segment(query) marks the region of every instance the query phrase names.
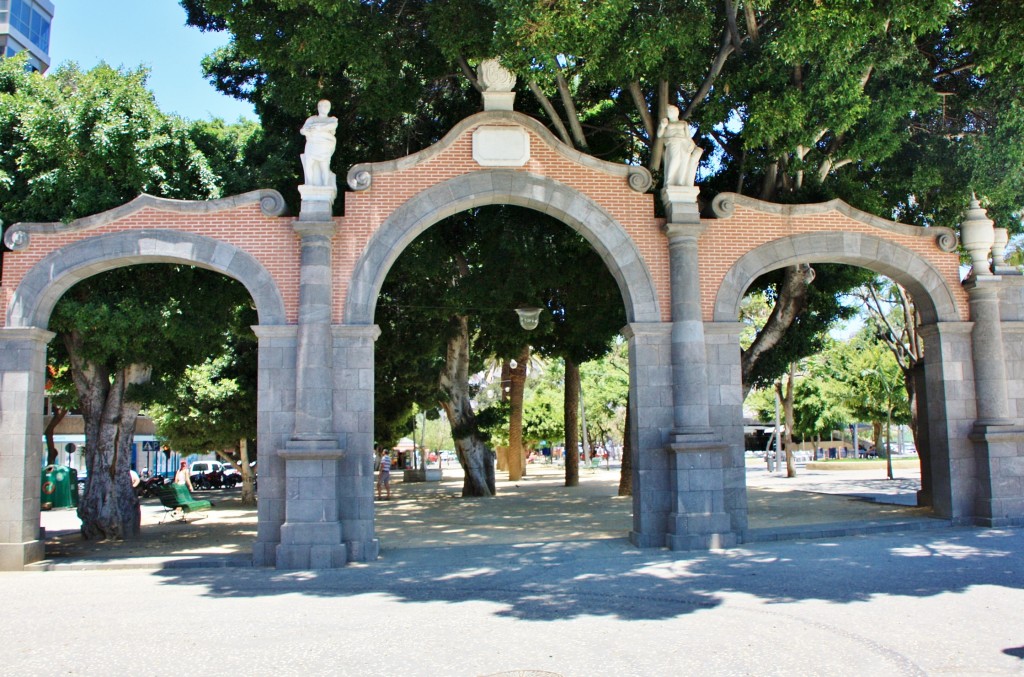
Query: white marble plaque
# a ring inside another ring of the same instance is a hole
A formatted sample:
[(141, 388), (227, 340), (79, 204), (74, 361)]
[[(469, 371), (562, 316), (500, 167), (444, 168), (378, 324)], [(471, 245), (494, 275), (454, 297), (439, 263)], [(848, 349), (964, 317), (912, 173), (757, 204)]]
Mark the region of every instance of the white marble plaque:
[(530, 160), (530, 141), (528, 132), (523, 127), (509, 126), (481, 126), (473, 132), (473, 158), (479, 165), (487, 167), (522, 167)]

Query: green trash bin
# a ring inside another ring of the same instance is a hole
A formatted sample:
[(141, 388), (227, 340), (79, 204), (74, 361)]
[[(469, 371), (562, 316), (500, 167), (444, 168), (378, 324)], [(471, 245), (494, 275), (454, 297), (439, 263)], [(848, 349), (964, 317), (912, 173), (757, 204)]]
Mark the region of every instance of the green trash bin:
[(78, 507), (78, 492), (77, 471), (70, 467), (58, 465), (50, 465), (43, 468), (41, 479), (41, 505), (42, 509)]

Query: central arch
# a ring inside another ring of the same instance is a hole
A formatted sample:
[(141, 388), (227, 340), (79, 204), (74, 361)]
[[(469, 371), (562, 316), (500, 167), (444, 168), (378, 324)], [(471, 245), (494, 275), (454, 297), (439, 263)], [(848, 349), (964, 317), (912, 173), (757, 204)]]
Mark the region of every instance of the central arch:
[[(469, 209), (491, 205), (511, 205), (542, 212), (573, 228), (596, 250), (619, 286), (628, 324), (623, 331), (630, 349), (630, 406), (634, 423), (630, 435), (633, 451), (633, 529), (628, 537), (636, 545), (663, 546), (665, 522), (672, 506), (668, 488), (661, 480), (667, 473), (667, 457), (662, 453), (667, 432), (672, 424), (671, 386), (668, 344), (671, 326), (664, 322), (656, 280), (637, 244), (623, 225), (591, 197), (552, 178), (521, 170), (488, 169), (470, 172), (436, 184), (411, 197), (387, 217), (374, 232), (354, 264), (342, 314), (344, 326), (353, 336), (345, 339), (346, 351), (335, 349), (336, 364), (355, 364), (353, 355), (363, 354), (362, 365), (372, 364), (372, 339), (366, 339), (374, 324), (376, 302), (386, 276), (399, 255), (420, 234), (443, 219)], [(372, 540), (373, 525), (346, 520), (346, 533)], [(372, 429), (354, 428), (348, 436), (349, 445), (366, 445), (372, 437)], [(372, 405), (373, 396), (372, 378), (359, 390), (363, 409)], [(343, 471), (357, 477), (372, 477), (372, 472), (353, 460), (351, 470)], [(348, 544), (351, 550), (359, 548), (357, 536)], [(372, 511), (372, 495), (362, 497)], [(367, 490), (353, 488), (353, 495)], [(336, 409), (339, 418), (346, 413)]]
[(388, 217), (374, 234), (355, 265), (344, 309), (344, 323), (348, 325), (371, 325), (373, 321), (377, 297), (389, 270), (402, 251), (427, 228), (452, 215), (477, 207), (502, 204), (524, 207), (550, 215), (574, 229), (594, 247), (616, 280), (625, 302), (627, 321), (631, 323), (660, 322), (661, 313), (654, 281), (634, 243), (622, 226), (591, 198), (555, 180), (528, 172), (500, 170), (482, 170), (457, 177), (430, 187), (412, 198)]

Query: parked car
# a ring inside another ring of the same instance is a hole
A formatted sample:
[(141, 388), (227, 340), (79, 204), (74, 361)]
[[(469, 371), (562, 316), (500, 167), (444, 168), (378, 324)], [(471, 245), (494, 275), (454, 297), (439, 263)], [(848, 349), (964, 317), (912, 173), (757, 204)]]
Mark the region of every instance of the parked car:
[(232, 486), (242, 483), (242, 475), (239, 469), (235, 465), (228, 463), (224, 463), (222, 466), (222, 472), (225, 484)]
[(218, 461), (196, 461), (191, 464), (190, 469), (191, 481), (195, 489), (205, 489), (233, 487), (241, 481), (240, 473), (230, 467), (225, 474), (226, 466)]

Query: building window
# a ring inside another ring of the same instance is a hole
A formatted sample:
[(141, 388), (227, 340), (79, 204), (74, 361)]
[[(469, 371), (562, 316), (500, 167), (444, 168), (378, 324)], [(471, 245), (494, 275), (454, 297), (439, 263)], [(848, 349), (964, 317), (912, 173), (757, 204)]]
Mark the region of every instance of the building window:
[(10, 25), (24, 35), (45, 53), (48, 53), (50, 30), (50, 20), (36, 9), (26, 0), (10, 0)]

